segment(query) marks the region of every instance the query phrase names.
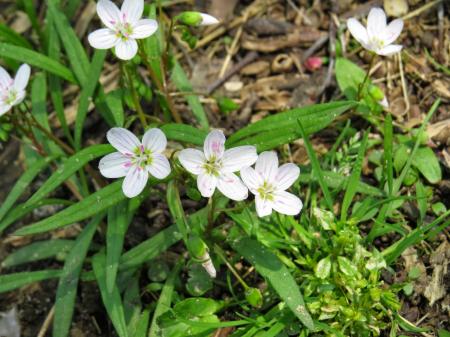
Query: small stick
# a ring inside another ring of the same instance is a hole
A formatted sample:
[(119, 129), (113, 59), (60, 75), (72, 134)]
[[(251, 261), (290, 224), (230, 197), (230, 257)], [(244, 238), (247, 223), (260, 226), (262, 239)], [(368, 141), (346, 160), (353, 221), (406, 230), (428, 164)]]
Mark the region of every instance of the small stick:
[(46, 318), (37, 336), (38, 337), (44, 337), (52, 321), (54, 316), (55, 306), (53, 305)]
[(242, 60), (233, 67), (222, 77), (217, 80), (211, 84), (210, 84), (206, 90), (206, 95), (209, 95), (208, 96), (218, 88), (236, 73), (238, 72), (244, 67), (252, 62), (257, 59), (259, 55), (257, 52), (253, 51), (249, 53), (242, 59)]

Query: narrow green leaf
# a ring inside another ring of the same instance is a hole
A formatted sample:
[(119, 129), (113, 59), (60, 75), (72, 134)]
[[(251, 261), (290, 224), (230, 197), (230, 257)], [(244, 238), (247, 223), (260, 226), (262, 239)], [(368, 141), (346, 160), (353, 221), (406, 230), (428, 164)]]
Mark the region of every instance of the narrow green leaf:
[(341, 209), (341, 221), (345, 222), (347, 218), (347, 213), (352, 201), (354, 197), (357, 192), (358, 184), (360, 181), (361, 172), (365, 153), (367, 147), (368, 139), (368, 132), (365, 132), (364, 136), (358, 151), (358, 155), (353, 166), (352, 172), (350, 177), (348, 183), (342, 204)]
[(182, 206), (178, 188), (176, 180), (173, 180), (168, 183), (167, 190), (167, 196), (166, 200), (172, 217), (177, 225), (179, 230), (182, 235), (184, 240), (187, 241), (188, 234), (188, 230), (184, 210)]
[[(338, 116), (349, 109), (355, 107), (358, 103), (351, 101), (342, 101), (324, 104), (318, 104), (301, 108), (294, 109), (267, 117), (242, 129), (230, 136), (226, 145), (233, 146), (250, 144), (253, 145), (259, 143), (259, 147), (265, 144), (261, 137), (265, 137), (267, 142), (273, 147), (300, 138), (298, 131), (298, 124), (297, 120), (301, 121), (307, 135), (309, 135), (326, 127)], [(278, 138), (276, 142), (270, 139), (275, 135)], [(280, 134), (280, 130), (284, 132), (284, 136)], [(269, 148), (266, 145), (265, 149)]]
[(28, 40), (6, 25), (2, 23), (0, 23), (0, 41), (3, 42), (8, 43), (29, 49), (33, 49), (33, 47), (28, 41)]
[(6, 268), (19, 265), (26, 263), (37, 261), (54, 257), (59, 255), (63, 255), (67, 253), (74, 245), (74, 241), (70, 240), (54, 239), (55, 240), (40, 241), (32, 243), (17, 250), (12, 253), (5, 258), (1, 264), (2, 268)]
[(321, 169), (320, 164), (312, 146), (305, 132), (300, 120), (298, 120), (298, 125), (301, 136), (302, 135), (306, 149), (312, 165), (313, 172), (316, 176), (323, 193), (327, 206), (330, 211), (333, 211), (333, 203), (332, 198), (327, 185), (324, 178), (323, 173)]
[(31, 225), (26, 226), (16, 231), (13, 235), (27, 235), (45, 232), (66, 226), (67, 225), (86, 219), (105, 210), (111, 206), (116, 204), (126, 198), (121, 189), (122, 180), (119, 180), (94, 193), (77, 203), (52, 216)]
[[(49, 165), (49, 163), (55, 159), (55, 157), (47, 157), (47, 158), (39, 160), (26, 170), (16, 183), (12, 189), (8, 194), (6, 199), (0, 207), (0, 221), (1, 221), (14, 204), (38, 174), (45, 168)], [(1, 224), (0, 226), (0, 233), (1, 231)]]
[(391, 196), (393, 189), (393, 129), (392, 118), (391, 114), (387, 114), (385, 121), (384, 138), (384, 157), (386, 168), (387, 181), (388, 185), (389, 196)]
[(83, 230), (78, 237), (73, 247), (67, 257), (64, 266), (59, 282), (56, 294), (55, 307), (55, 316), (53, 322), (53, 337), (66, 337), (69, 335), (75, 304), (78, 282), (84, 261), (96, 229), (102, 218), (102, 214), (94, 218)]
[(0, 293), (1, 293), (13, 290), (29, 284), (49, 279), (56, 278), (60, 277), (62, 270), (41, 270), (43, 271), (25, 272), (21, 272), (12, 274), (0, 275)]
[(197, 129), (189, 125), (184, 124), (169, 123), (161, 126), (161, 130), (165, 133), (168, 139), (192, 144), (199, 146), (202, 146), (205, 139), (207, 135), (207, 132), (202, 130)]
[(122, 255), (119, 266), (120, 270), (131, 268), (137, 266), (158, 256), (163, 252), (176, 243), (181, 240), (182, 236), (179, 232), (176, 225), (171, 225), (149, 239), (134, 247)]
[(150, 319), (150, 310), (147, 310), (147, 309), (142, 312), (140, 317), (137, 323), (135, 332), (133, 336), (134, 337), (147, 337), (147, 333)]
[(106, 50), (96, 50), (93, 57), (92, 63), (88, 67), (87, 83), (83, 82), (81, 83), (85, 83), (81, 92), (75, 123), (74, 139), (75, 143), (75, 147), (78, 151), (81, 147), (81, 142), (82, 132), (84, 124), (88, 110), (90, 102), (93, 101), (93, 97), (95, 89), (97, 86), (98, 82), (103, 66), (106, 55)]
[(55, 27), (66, 52), (70, 63), (79, 83), (83, 86), (88, 85), (89, 61), (84, 48), (71, 26), (64, 13), (59, 10), (53, 2), (50, 2), (48, 6), (50, 15), (51, 15)]
[[(179, 62), (174, 58), (174, 63), (172, 71), (172, 80), (179, 91), (188, 93), (193, 91), (193, 88), (185, 72)], [(194, 116), (198, 122), (201, 128), (207, 130), (209, 127), (209, 123), (206, 114), (200, 101), (198, 96), (194, 94), (189, 94), (185, 96), (188, 104), (192, 110)]]
[(87, 163), (97, 158), (113, 152), (114, 150), (112, 146), (105, 144), (91, 146), (80, 151), (60, 164), (58, 170), (50, 176), (47, 180), (30, 198), (25, 205), (29, 206), (34, 204), (53, 191), (73, 175)]
[(105, 102), (111, 113), (114, 119), (115, 124), (114, 125), (118, 127), (123, 127), (125, 120), (125, 114), (122, 99), (122, 92), (120, 89), (111, 92), (105, 95)]
[(112, 292), (115, 286), (119, 262), (122, 252), (123, 244), (126, 232), (131, 219), (128, 212), (128, 200), (125, 200), (109, 208), (108, 213), (108, 224), (106, 238), (106, 283), (108, 291)]
[(299, 288), (296, 282), (284, 264), (278, 259), (276, 255), (271, 252), (257, 241), (246, 237), (231, 243), (232, 247), (255, 267), (260, 274), (267, 279), (278, 294), (295, 315), (309, 330), (314, 330), (314, 324), (311, 317), (308, 312)]
[(0, 43), (0, 57), (11, 59), (36, 67), (58, 76), (72, 83), (76, 83), (76, 80), (72, 72), (67, 68), (56, 61), (44, 55), (29, 49), (22, 47), (16, 46), (6, 43)]
[(159, 337), (161, 334), (161, 330), (158, 325), (157, 321), (159, 317), (170, 309), (176, 279), (183, 263), (179, 262), (173, 269), (166, 282), (162, 290), (157, 303), (153, 316), (151, 324), (148, 335), (148, 337)]
[(98, 253), (93, 257), (92, 264), (93, 268), (97, 281), (101, 294), (102, 299), (108, 315), (112, 322), (119, 337), (128, 337), (128, 334), (122, 302), (118, 288), (115, 286), (112, 292), (109, 292), (106, 286), (106, 271), (105, 267), (106, 259), (104, 253)]

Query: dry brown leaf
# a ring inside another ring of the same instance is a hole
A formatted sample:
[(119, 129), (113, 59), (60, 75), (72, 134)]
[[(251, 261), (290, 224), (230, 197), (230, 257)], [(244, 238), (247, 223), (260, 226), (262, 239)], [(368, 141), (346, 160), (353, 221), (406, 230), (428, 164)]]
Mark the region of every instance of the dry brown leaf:
[(270, 71), (270, 63), (267, 61), (257, 61), (248, 65), (241, 69), (240, 73), (243, 75), (259, 75), (264, 74), (268, 75)]
[(448, 270), (448, 266), (450, 262), (450, 247), (447, 241), (444, 241), (432, 254), (430, 258), (430, 262), (433, 267), (433, 273), (430, 281), (424, 292), (424, 296), (429, 300), (431, 306), (446, 295), (446, 286), (444, 282), (444, 278)]

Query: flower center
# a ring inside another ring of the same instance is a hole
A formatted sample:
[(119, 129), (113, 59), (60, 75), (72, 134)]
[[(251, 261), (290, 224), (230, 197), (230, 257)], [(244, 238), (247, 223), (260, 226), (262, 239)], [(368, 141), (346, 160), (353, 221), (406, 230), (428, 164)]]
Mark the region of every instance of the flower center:
[(385, 47), (385, 45), (384, 40), (377, 38), (378, 37), (374, 37), (370, 40), (370, 44), (374, 47), (373, 48), (377, 49), (381, 49)]
[(262, 186), (258, 188), (257, 192), (259, 193), (260, 198), (272, 201), (274, 200), (274, 196), (273, 196), (275, 189), (273, 185), (268, 183), (266, 180)]
[(133, 153), (133, 154), (130, 155), (130, 162), (124, 165), (127, 167), (133, 166), (136, 166), (143, 170), (144, 169), (148, 166), (152, 165), (153, 161), (153, 155), (151, 150), (147, 149), (146, 149), (141, 145), (142, 146), (136, 148)]
[(12, 88), (5, 93), (2, 99), (6, 105), (13, 105), (17, 98), (17, 94), (18, 94), (16, 90)]
[(120, 22), (115, 25), (116, 32), (116, 36), (124, 41), (127, 41), (133, 32), (132, 26), (128, 23), (124, 23)]
[(220, 160), (217, 160), (214, 156), (207, 161), (203, 164), (203, 169), (205, 170), (207, 174), (216, 176), (217, 177), (220, 175), (219, 172), (222, 166), (222, 164)]

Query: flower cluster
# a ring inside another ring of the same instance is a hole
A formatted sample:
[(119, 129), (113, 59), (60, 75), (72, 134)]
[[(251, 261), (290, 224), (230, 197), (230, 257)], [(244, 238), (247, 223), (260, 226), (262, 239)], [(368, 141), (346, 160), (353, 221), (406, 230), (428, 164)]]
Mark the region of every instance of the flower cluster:
[[(97, 4), (97, 13), (106, 28), (99, 29), (89, 34), (88, 41), (93, 48), (100, 49), (109, 49), (114, 48), (116, 56), (122, 60), (130, 60), (137, 54), (138, 48), (137, 40), (149, 37), (157, 31), (158, 27), (157, 21), (152, 19), (142, 19), (144, 8), (144, 0), (125, 0), (120, 9), (110, 0), (99, 0)], [(190, 18), (197, 18), (197, 25), (211, 25), (219, 23), (217, 19), (207, 14), (194, 12), (188, 12)]]
[[(225, 144), (226, 138), (221, 130), (213, 130), (206, 137), (202, 151), (195, 149), (184, 149), (178, 154), (178, 159), (183, 167), (197, 178), (197, 186), (203, 197), (212, 197), (216, 189), (231, 200), (240, 201), (247, 199), (249, 189), (255, 196), (256, 209), (258, 216), (263, 217), (271, 214), (273, 210), (286, 215), (295, 215), (301, 212), (302, 202), (298, 197), (285, 191), (299, 178), (300, 170), (295, 164), (285, 164), (279, 167), (277, 154), (272, 151), (262, 153), (258, 156), (255, 146), (240, 146), (225, 150)], [(154, 128), (146, 131), (141, 143), (136, 136), (126, 129), (120, 128), (113, 128), (107, 134), (107, 138), (110, 143), (117, 151), (102, 158), (99, 165), (100, 172), (107, 178), (118, 178), (125, 177), (122, 188), (125, 195), (130, 198), (137, 196), (144, 190), (150, 175), (158, 179), (163, 179), (170, 175), (171, 170), (169, 162), (163, 154), (167, 144), (167, 140), (164, 134), (160, 129)], [(250, 167), (255, 163), (255, 168)], [(236, 175), (239, 171), (240, 177)]]

